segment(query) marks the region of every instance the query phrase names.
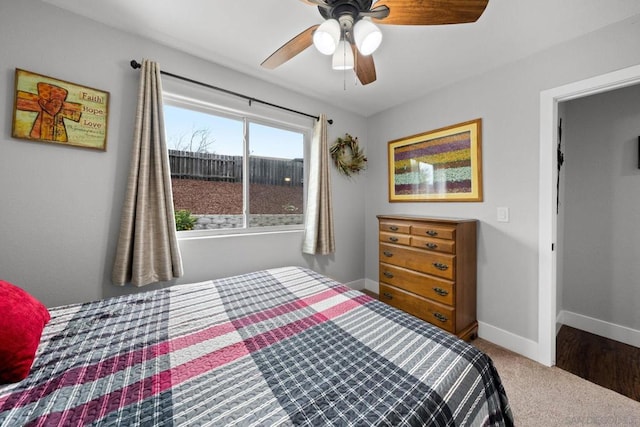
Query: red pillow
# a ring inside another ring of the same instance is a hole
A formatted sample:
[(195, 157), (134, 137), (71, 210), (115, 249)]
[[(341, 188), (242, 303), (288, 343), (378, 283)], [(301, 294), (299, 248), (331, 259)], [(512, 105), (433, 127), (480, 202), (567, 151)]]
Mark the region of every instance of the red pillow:
[(0, 384), (17, 382), (27, 377), (33, 362), (43, 329), (50, 319), (50, 315), (46, 307), (40, 302), (21, 288), (4, 281), (0, 280)]

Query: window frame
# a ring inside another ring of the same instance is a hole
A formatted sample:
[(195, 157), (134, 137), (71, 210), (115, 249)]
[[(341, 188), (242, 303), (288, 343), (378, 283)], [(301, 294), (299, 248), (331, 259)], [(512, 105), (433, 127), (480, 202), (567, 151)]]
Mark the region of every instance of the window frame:
[[(263, 114), (258, 114), (247, 109), (229, 107), (216, 102), (208, 101), (177, 94), (173, 92), (163, 90), (163, 105), (169, 105), (174, 107), (181, 108), (241, 121), (243, 125), (243, 171), (248, 171), (250, 159), (248, 139), (250, 141), (249, 127), (251, 123), (267, 126), (287, 131), (297, 132), (303, 134), (303, 159), (304, 183), (308, 182), (308, 160), (310, 141), (313, 130), (312, 124), (308, 126)], [(243, 228), (237, 228), (176, 231), (178, 239), (183, 240), (231, 236), (280, 233), (302, 232), (305, 226), (303, 218), (303, 224), (252, 227), (248, 227), (250, 200), (249, 190), (250, 178), (248, 173), (243, 172), (242, 188), (243, 196)], [(303, 212), (306, 212), (307, 186), (303, 185)]]

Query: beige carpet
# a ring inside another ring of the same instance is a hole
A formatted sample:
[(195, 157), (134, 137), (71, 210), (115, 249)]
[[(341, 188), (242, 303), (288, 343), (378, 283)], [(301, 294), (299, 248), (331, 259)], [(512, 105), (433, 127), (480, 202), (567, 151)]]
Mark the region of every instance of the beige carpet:
[(640, 426), (640, 403), (615, 392), (609, 390), (555, 367), (550, 368), (479, 338), (471, 342), (491, 357), (500, 375), (512, 408), (517, 427), (540, 426)]

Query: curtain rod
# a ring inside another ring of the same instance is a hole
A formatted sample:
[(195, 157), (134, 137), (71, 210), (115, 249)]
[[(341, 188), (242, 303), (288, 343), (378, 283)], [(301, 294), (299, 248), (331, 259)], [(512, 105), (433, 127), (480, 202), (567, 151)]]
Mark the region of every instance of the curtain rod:
[[(252, 102), (260, 103), (265, 105), (283, 110), (319, 120), (321, 117), (309, 114), (258, 99), (222, 88), (185, 77), (161, 70), (159, 73), (172, 77), (198, 85), (202, 86), (248, 100), (250, 106)], [(133, 69), (139, 69), (142, 65), (135, 60), (131, 60), (130, 64)], [(333, 120), (331, 119), (326, 120), (329, 124), (333, 124)]]

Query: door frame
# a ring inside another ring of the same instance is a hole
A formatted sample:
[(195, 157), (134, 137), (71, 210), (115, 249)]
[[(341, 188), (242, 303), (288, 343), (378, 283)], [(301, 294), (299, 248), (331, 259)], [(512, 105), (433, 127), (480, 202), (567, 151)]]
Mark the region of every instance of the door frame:
[(556, 182), (558, 176), (556, 155), (558, 132), (558, 103), (625, 87), (640, 83), (640, 65), (637, 65), (540, 92), (540, 135), (539, 190), (539, 244), (538, 292), (538, 362), (548, 366), (554, 366), (556, 361), (557, 277), (557, 253), (555, 246), (557, 241)]

